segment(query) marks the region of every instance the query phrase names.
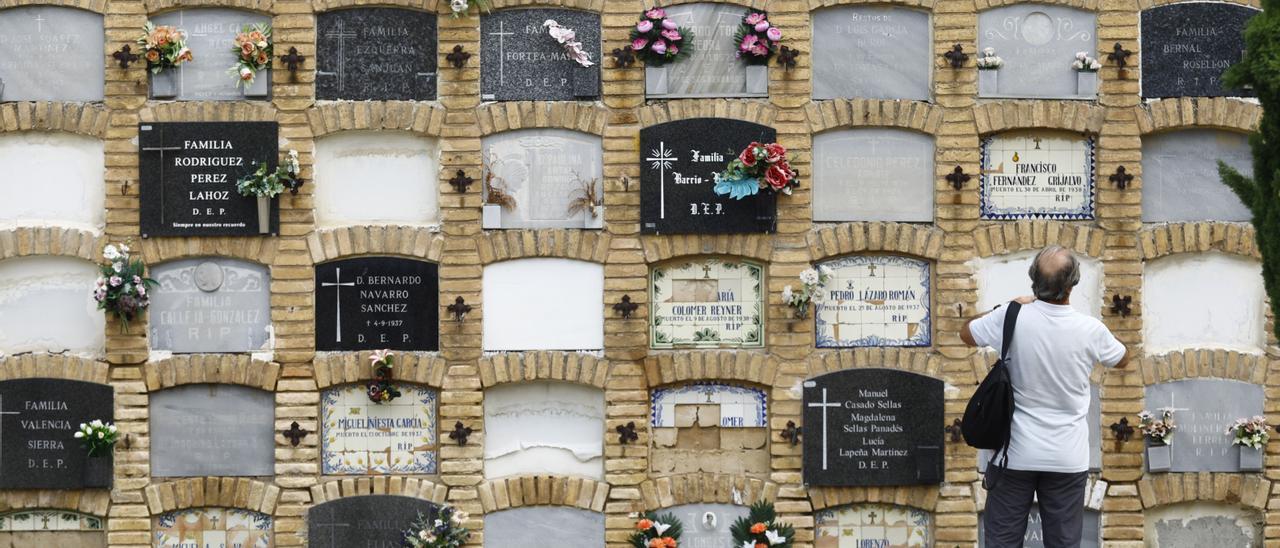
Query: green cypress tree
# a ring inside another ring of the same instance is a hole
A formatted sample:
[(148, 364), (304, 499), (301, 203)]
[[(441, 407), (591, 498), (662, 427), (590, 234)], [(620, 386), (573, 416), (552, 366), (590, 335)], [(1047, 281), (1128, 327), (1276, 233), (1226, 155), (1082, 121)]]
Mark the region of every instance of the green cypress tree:
[(1244, 33), (1246, 53), (1241, 62), (1233, 66), (1224, 73), (1223, 80), (1227, 87), (1238, 89), (1248, 85), (1255, 91), (1263, 109), (1259, 130), (1250, 137), (1253, 160), (1253, 178), (1246, 177), (1222, 162), (1218, 162), (1219, 172), (1223, 182), (1233, 190), (1251, 211), (1257, 244), (1261, 253), (1264, 284), (1270, 299), (1278, 337), (1280, 334), (1280, 0), (1262, 0), (1263, 11), (1251, 19)]

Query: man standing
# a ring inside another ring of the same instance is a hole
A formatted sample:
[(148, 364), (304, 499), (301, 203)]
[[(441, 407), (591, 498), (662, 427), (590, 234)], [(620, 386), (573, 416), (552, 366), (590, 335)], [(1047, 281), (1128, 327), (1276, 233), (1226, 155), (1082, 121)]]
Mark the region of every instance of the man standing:
[[(1128, 362), (1127, 350), (1098, 319), (1076, 312), (1069, 304), (1070, 293), (1080, 279), (1079, 262), (1069, 250), (1055, 244), (1038, 252), (1029, 270), (1034, 295), (1015, 299), (1022, 305), (1009, 354), (1008, 368), (1014, 392), (1014, 409), (1006, 469), (989, 466), (988, 474), (998, 474), (999, 480), (988, 494), (984, 516), (985, 548), (1022, 547), (1033, 497), (1038, 500), (1046, 548), (1077, 547), (1081, 544), (1083, 505), (1089, 462), (1089, 444), (1086, 417), (1090, 402), (1090, 374), (1094, 365), (1123, 366)], [(967, 345), (1001, 348), (1007, 307), (1000, 307), (965, 323), (960, 336)]]

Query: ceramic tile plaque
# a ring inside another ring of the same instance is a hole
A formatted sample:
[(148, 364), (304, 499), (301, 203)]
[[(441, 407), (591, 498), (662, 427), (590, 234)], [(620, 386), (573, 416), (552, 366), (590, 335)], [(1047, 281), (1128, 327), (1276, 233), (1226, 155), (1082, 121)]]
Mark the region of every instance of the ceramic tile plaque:
[(1070, 98), (1092, 98), (1096, 96), (1096, 88), (1082, 88), (1077, 74), (1071, 65), (1077, 52), (1084, 51), (1096, 58), (1096, 16), (1093, 12), (1062, 6), (1027, 3), (1020, 3), (981, 11), (978, 16), (978, 51), (990, 47), (1004, 60), (1004, 66), (996, 71), (996, 81), (980, 80), (978, 93), (982, 97)]
[(655, 389), (651, 397), (652, 409), (651, 425), (655, 427), (676, 427), (676, 407), (686, 405), (719, 405), (720, 428), (767, 427), (767, 397), (762, 389), (715, 383), (702, 382), (682, 386)]
[(747, 10), (740, 6), (716, 3), (695, 3), (665, 7), (667, 17), (692, 34), (692, 49), (689, 55), (677, 62), (664, 65), (668, 76), (668, 92), (664, 94), (647, 94), (649, 98), (711, 97), (739, 97), (764, 95), (747, 93), (746, 82), (746, 65), (737, 58), (737, 52), (733, 39)]
[(45, 547), (58, 548), (107, 548), (107, 534), (104, 520), (100, 517), (64, 510), (27, 510), (8, 513), (0, 515), (0, 547), (9, 548)]
[(815, 306), (816, 342), (818, 347), (836, 348), (870, 346), (931, 346), (931, 278), (930, 265), (927, 261), (901, 256), (859, 256), (844, 257), (821, 264), (835, 271), (820, 301)]
[(1252, 214), (1235, 193), (1221, 182), (1216, 161), (1220, 160), (1247, 176), (1253, 175), (1252, 155), (1247, 134), (1204, 128), (1197, 128), (1147, 135), (1142, 138), (1142, 213), (1144, 222), (1170, 222), (1212, 220), (1236, 222), (1251, 220)]
[(274, 474), (274, 440), (275, 400), (272, 392), (244, 386), (224, 384), (192, 384), (151, 392), (149, 401), (150, 469), (152, 477), (247, 476), (270, 476)]
[(113, 390), (111, 386), (81, 381), (47, 378), (10, 379), (0, 382), (0, 489), (72, 489), (110, 487), (112, 472), (112, 457), (108, 455), (90, 458), (73, 435), (80, 425), (94, 420), (113, 421)]
[(317, 99), (388, 100), (434, 100), (436, 96), (437, 76), (436, 33), (436, 14), (417, 10), (383, 7), (360, 7), (319, 13), (316, 18), (316, 93)]
[[(198, 8), (170, 11), (153, 16), (149, 19), (157, 25), (171, 25), (187, 31), (187, 45), (193, 52), (195, 60), (181, 65), (176, 70), (177, 95), (172, 99), (188, 101), (236, 101), (250, 99), (266, 100), (267, 96), (247, 97), (236, 77), (229, 73), (228, 69), (236, 64), (236, 54), (233, 49), (234, 36), (246, 25), (272, 23), (271, 16), (246, 10), (219, 8)], [(258, 73), (257, 79), (263, 79), (267, 84), (265, 91), (269, 95), (272, 70)]]
[[(552, 101), (593, 100), (600, 95), (601, 46), (600, 15), (593, 12), (564, 9), (534, 8), (530, 9), (503, 9), (480, 15), (480, 35), (481, 99), (487, 101), (537, 100)], [(573, 30), (594, 64), (585, 68), (569, 58), (561, 45), (549, 35), (543, 23), (553, 19), (562, 26)]]
[(702, 258), (671, 262), (652, 268), (650, 294), (650, 348), (703, 347), (711, 348), (724, 347), (758, 348), (763, 346), (763, 307), (762, 302), (763, 268), (754, 263), (716, 258)]
[(1248, 20), (1261, 11), (1250, 7), (1218, 2), (1187, 2), (1160, 6), (1144, 10), (1141, 15), (1141, 65), (1142, 95), (1149, 98), (1191, 96), (1255, 96), (1252, 90), (1226, 89), (1221, 80), (1222, 73), (1232, 65), (1242, 60), (1245, 47), (1243, 33)]
[(1157, 415), (1163, 410), (1172, 410), (1177, 428), (1171, 446), (1171, 472), (1240, 472), (1240, 446), (1230, 445), (1233, 437), (1225, 432), (1226, 427), (1238, 418), (1247, 418), (1263, 414), (1264, 395), (1263, 386), (1233, 380), (1211, 379), (1189, 379), (1146, 386), (1144, 408)]
[(934, 57), (929, 12), (897, 6), (879, 5), (840, 6), (821, 9), (813, 12), (813, 98), (817, 100), (843, 98), (904, 99), (927, 101), (931, 96), (930, 83)]
[(104, 21), (102, 15), (85, 10), (64, 7), (32, 5), (0, 9), (0, 101), (101, 101), (104, 96), (104, 55), (103, 51)]
[(487, 170), (495, 177), (495, 185), (501, 184), (505, 191), (515, 199), (514, 207), (500, 209), (500, 225), (485, 228), (583, 228), (588, 211), (572, 209), (571, 202), (583, 195), (583, 189), (589, 185), (602, 200), (603, 162), (602, 140), (599, 136), (570, 130), (546, 128), (504, 132), (484, 137), (482, 143)]
[(871, 221), (932, 222), (934, 218), (935, 170), (935, 143), (932, 135), (902, 129), (866, 127), (827, 131), (813, 136), (813, 215), (815, 221)]
[(700, 503), (680, 505), (658, 510), (659, 514), (671, 513), (683, 523), (683, 534), (679, 542), (682, 548), (742, 548), (733, 543), (730, 527), (739, 518), (745, 519), (748, 515), (748, 506), (733, 504)]
[(432, 388), (405, 383), (394, 383), (402, 397), (379, 404), (370, 402), (364, 384), (344, 385), (323, 390), (321, 400), (321, 450), (324, 475), (421, 474), (437, 473), (437, 394)]
[(160, 548), (273, 548), (273, 517), (262, 513), (234, 508), (207, 507), (181, 510), (165, 513), (154, 518), (153, 547)]
[(438, 320), (439, 312), (438, 267), (435, 263), (396, 257), (360, 257), (316, 265), (316, 349), (320, 351), (365, 350), (384, 349), (430, 351), (438, 349)]
[(876, 547), (891, 548), (928, 548), (933, 546), (933, 518), (929, 512), (912, 507), (875, 503), (862, 503), (817, 511), (814, 517), (814, 548)]
[(982, 218), (1003, 220), (1029, 218), (1052, 219), (1092, 219), (1094, 215), (1094, 140), (1071, 133), (1033, 130), (1008, 132), (985, 138), (981, 147), (982, 169), (980, 180), (980, 209)]
[(149, 341), (152, 349), (184, 353), (248, 352), (266, 349), (270, 339), (269, 272), (265, 265), (227, 258), (194, 258), (152, 265), (149, 272), (159, 285), (151, 291), (151, 305), (149, 311)]

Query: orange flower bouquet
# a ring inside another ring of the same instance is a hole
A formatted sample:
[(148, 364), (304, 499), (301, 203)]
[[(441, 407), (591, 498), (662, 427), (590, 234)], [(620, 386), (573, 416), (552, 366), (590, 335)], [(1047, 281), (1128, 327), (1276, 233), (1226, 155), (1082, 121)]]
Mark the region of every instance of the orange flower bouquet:
[(273, 48), (272, 39), (272, 27), (268, 24), (245, 25), (234, 39), (232, 49), (237, 55), (236, 65), (230, 69), (231, 74), (236, 77), (242, 86), (247, 87), (252, 84), (258, 72), (269, 68)]
[(143, 48), (142, 54), (151, 73), (158, 74), (166, 69), (176, 67), (185, 62), (193, 61), (192, 51), (186, 47), (186, 31), (172, 26), (157, 26), (149, 20), (143, 27), (144, 34), (135, 41)]
[(733, 547), (752, 548), (789, 548), (792, 544), (794, 537), (794, 530), (791, 525), (777, 522), (775, 510), (773, 504), (765, 501), (761, 501), (751, 505), (747, 516), (738, 518), (731, 526), (730, 531), (734, 542)]
[(679, 539), (682, 533), (682, 524), (674, 515), (669, 513), (661, 515), (651, 512), (647, 512), (637, 522), (635, 527), (637, 531), (630, 538), (630, 543), (633, 548), (678, 548)]

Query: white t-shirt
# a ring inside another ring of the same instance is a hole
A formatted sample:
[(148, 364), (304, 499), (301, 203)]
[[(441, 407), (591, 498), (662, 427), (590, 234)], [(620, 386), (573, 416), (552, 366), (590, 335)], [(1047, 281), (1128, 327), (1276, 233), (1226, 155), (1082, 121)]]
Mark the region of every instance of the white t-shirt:
[[(1010, 350), (1008, 367), (1014, 391), (1015, 405), (1008, 456), (1008, 468), (1016, 470), (1073, 473), (1087, 471), (1089, 466), (1089, 444), (1086, 417), (1090, 402), (1090, 374), (1096, 362), (1112, 368), (1125, 356), (1125, 348), (1098, 319), (1077, 312), (1070, 306), (1036, 301), (1022, 307), (1017, 319), (1013, 344)], [(970, 323), (971, 334), (978, 345), (1001, 350), (1004, 320), (1009, 307), (1006, 305)]]

